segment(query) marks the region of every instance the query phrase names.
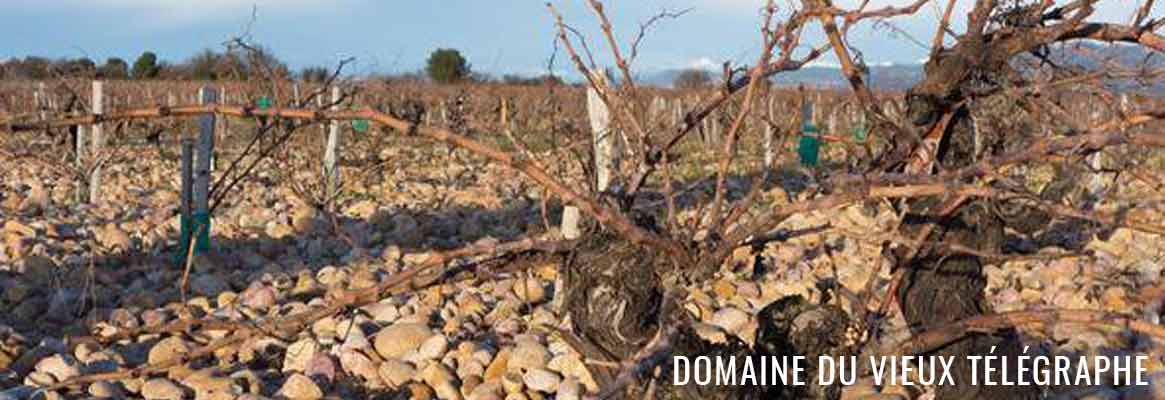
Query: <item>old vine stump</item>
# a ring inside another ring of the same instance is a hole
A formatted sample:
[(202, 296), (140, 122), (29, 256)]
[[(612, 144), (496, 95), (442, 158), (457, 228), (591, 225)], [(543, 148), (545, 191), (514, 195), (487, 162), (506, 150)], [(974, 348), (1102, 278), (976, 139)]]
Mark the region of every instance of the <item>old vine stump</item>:
[(805, 398), (838, 399), (841, 392), (840, 386), (819, 387), (815, 385), (801, 387), (726, 385), (697, 385), (690, 379), (687, 385), (673, 386), (672, 356), (687, 356), (691, 361), (700, 356), (735, 358), (743, 366), (745, 356), (805, 356), (809, 363), (805, 377), (815, 377), (817, 357), (823, 355), (839, 356), (847, 354), (845, 339), (850, 320), (839, 307), (812, 304), (799, 296), (786, 297), (767, 306), (760, 312), (755, 349), (731, 334), (725, 341), (713, 343), (699, 336), (690, 324), (685, 310), (665, 295), (664, 277), (671, 268), (664, 256), (609, 234), (599, 234), (584, 240), (565, 266), (565, 313), (569, 315), (574, 332), (602, 353), (602, 357), (610, 360), (625, 361), (647, 356), (640, 352), (658, 336), (661, 328), (672, 334), (666, 338), (665, 357), (653, 357), (663, 362), (637, 378), (636, 383), (617, 393), (622, 398), (644, 398), (649, 389), (654, 399), (761, 399), (773, 398), (796, 399)]
[(663, 299), (663, 288), (656, 272), (665, 257), (610, 234), (599, 234), (585, 240), (566, 264), (564, 284), (566, 291), (564, 306), (574, 330), (614, 359), (623, 360), (632, 356), (655, 336), (661, 321), (660, 315)]
[[(911, 259), (901, 259), (898, 268), (905, 268), (902, 282), (897, 291), (899, 306), (912, 332), (917, 333), (992, 311), (984, 293), (987, 282), (981, 259), (977, 256), (934, 250), (924, 250)], [(904, 222), (904, 230), (908, 237), (914, 237), (929, 225), (935, 229), (928, 239), (934, 242), (957, 244), (983, 252), (997, 254), (1003, 251), (1005, 239), (1005, 226), (1014, 219), (1003, 220), (996, 201), (980, 199), (967, 201), (945, 217), (939, 209), (942, 199), (916, 199), (907, 203), (909, 211)], [(935, 386), (938, 399), (1023, 399), (1040, 397), (1040, 388), (1034, 387), (971, 385), (971, 365), (966, 355), (993, 355), (1011, 358), (1007, 362), (1014, 364), (1022, 346), (1014, 330), (993, 334), (973, 334), (934, 350), (931, 355), (957, 357), (952, 372), (956, 385)], [(968, 111), (963, 109), (956, 112), (946, 141), (941, 144), (938, 155), (940, 164), (948, 170), (970, 165), (976, 158)], [(1015, 381), (1015, 370), (1011, 369), (1009, 380)]]

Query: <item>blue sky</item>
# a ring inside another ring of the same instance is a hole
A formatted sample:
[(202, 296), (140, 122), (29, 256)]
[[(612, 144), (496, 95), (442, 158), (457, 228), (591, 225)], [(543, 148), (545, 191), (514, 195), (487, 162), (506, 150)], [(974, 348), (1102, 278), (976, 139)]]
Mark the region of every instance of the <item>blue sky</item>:
[[(87, 56), (99, 62), (114, 55), (131, 61), (144, 50), (153, 50), (166, 60), (181, 60), (204, 48), (220, 48), (225, 40), (243, 31), (255, 6), (259, 17), (251, 29), (253, 40), (268, 47), (294, 68), (310, 65), (328, 65), (349, 55), (358, 58), (353, 72), (402, 72), (420, 69), (428, 52), (437, 47), (456, 47), (466, 54), (475, 69), (494, 74), (509, 73), (533, 74), (546, 71), (546, 62), (553, 50), (553, 21), (542, 0), (37, 0), (0, 0), (0, 26), (5, 26), (5, 34), (0, 36), (0, 58), (39, 55), (53, 57)], [(668, 20), (654, 28), (645, 41), (636, 67), (643, 71), (718, 64), (727, 60), (745, 64), (754, 58), (759, 45), (759, 10), (762, 0), (606, 0), (617, 34), (625, 46), (633, 39), (640, 23), (663, 8), (692, 10), (679, 20)], [(918, 16), (892, 20), (894, 28), (869, 22), (850, 34), (851, 44), (862, 50), (868, 63), (910, 63), (919, 61), (927, 52), (907, 37), (929, 43), (938, 10), (928, 5)], [(581, 0), (552, 0), (570, 23), (589, 35), (593, 47), (606, 54), (591, 13)], [(1099, 13), (1104, 19), (1127, 20), (1129, 0), (1108, 0)], [(872, 0), (875, 5), (906, 4), (911, 0)], [(563, 56), (555, 64), (559, 72), (570, 69)], [(816, 26), (805, 40), (820, 41)], [(836, 0), (836, 5), (851, 5), (858, 0)], [(960, 9), (968, 6), (972, 0), (961, 0)]]

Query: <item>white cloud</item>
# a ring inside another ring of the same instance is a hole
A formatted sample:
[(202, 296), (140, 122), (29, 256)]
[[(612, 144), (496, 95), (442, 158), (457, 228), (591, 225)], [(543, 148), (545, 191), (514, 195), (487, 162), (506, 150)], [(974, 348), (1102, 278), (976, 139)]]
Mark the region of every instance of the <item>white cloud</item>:
[(827, 68), (840, 69), (840, 63), (830, 59), (819, 58), (809, 62), (806, 66), (815, 67)]
[(707, 57), (700, 57), (689, 62), (684, 66), (685, 68), (696, 69), (715, 70), (720, 68), (721, 64), (712, 60), (711, 58)]

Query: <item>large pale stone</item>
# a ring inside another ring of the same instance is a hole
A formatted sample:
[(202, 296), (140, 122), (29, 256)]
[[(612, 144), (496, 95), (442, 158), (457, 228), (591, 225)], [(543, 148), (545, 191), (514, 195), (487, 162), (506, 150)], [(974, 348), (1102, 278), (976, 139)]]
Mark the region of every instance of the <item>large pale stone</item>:
[(407, 353), (419, 349), (426, 339), (434, 335), (433, 331), (425, 325), (416, 323), (400, 323), (392, 325), (381, 330), (376, 336), (374, 340), (374, 346), (378, 354), (386, 358), (401, 358)]
[(276, 397), (284, 397), (290, 400), (315, 400), (323, 397), (323, 392), (313, 380), (301, 374), (296, 373), (289, 376), (276, 395)]

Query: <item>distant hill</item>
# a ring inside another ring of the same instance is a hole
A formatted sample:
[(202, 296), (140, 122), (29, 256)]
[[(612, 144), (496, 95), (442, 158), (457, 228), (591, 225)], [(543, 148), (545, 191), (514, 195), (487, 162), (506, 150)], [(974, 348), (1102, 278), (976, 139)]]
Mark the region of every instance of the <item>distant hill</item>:
[[(872, 88), (880, 90), (905, 90), (920, 80), (923, 74), (923, 68), (921, 64), (887, 65), (870, 66), (869, 83)], [(773, 77), (773, 81), (780, 85), (796, 86), (801, 84), (820, 87), (839, 88), (849, 88), (849, 83), (839, 68), (834, 67), (813, 66), (799, 70), (780, 74)]]
[[(1047, 58), (1061, 67), (1077, 69), (1083, 71), (1091, 71), (1104, 70), (1115, 73), (1111, 65), (1119, 65), (1134, 69), (1145, 67), (1151, 69), (1165, 68), (1165, 58), (1162, 54), (1150, 51), (1141, 46), (1128, 44), (1106, 44), (1095, 42), (1080, 42), (1058, 47), (1052, 50)], [(1165, 94), (1165, 83), (1159, 78), (1153, 78), (1149, 80), (1121, 79), (1110, 79), (1105, 82), (1109, 87), (1118, 91), (1133, 90), (1141, 91), (1159, 95)]]
[[(1148, 51), (1141, 46), (1118, 44), (1107, 44), (1096, 42), (1077, 42), (1055, 48), (1047, 58), (1059, 66), (1087, 70), (1094, 70), (1112, 63), (1129, 66), (1137, 66), (1146, 61), (1150, 67), (1165, 68), (1165, 56)], [(804, 85), (822, 88), (847, 88), (848, 84), (839, 67), (829, 66), (811, 66), (795, 71), (780, 73), (772, 77), (772, 81), (779, 85), (789, 86)], [(906, 90), (920, 80), (924, 72), (922, 63), (916, 64), (886, 64), (870, 66), (870, 84), (873, 88), (881, 90)], [(640, 79), (642, 83), (669, 88), (676, 77), (684, 69), (670, 69), (641, 74)], [(1151, 84), (1150, 92), (1165, 93), (1165, 82), (1136, 82), (1128, 80), (1114, 80), (1107, 83), (1118, 89), (1142, 87), (1146, 84)], [(708, 70), (715, 75), (719, 76), (719, 71)]]
[[(828, 66), (810, 66), (799, 70), (780, 73), (773, 77), (772, 81), (778, 85), (793, 86), (802, 84), (822, 88), (848, 88), (848, 83), (839, 68)], [(871, 66), (870, 85), (876, 89), (885, 90), (903, 90), (908, 88), (920, 79), (922, 75), (922, 64), (911, 64), (897, 65), (887, 65)], [(641, 75), (640, 79), (642, 83), (668, 88), (683, 69), (669, 69)]]
[(1082, 41), (1060, 46), (1052, 50), (1049, 59), (1068, 65), (1092, 69), (1102, 66), (1106, 62), (1111, 62), (1129, 66), (1139, 65), (1143, 62), (1148, 62), (1149, 66), (1156, 67), (1165, 67), (1165, 58), (1161, 54), (1149, 51), (1142, 46), (1129, 44), (1110, 44)]

